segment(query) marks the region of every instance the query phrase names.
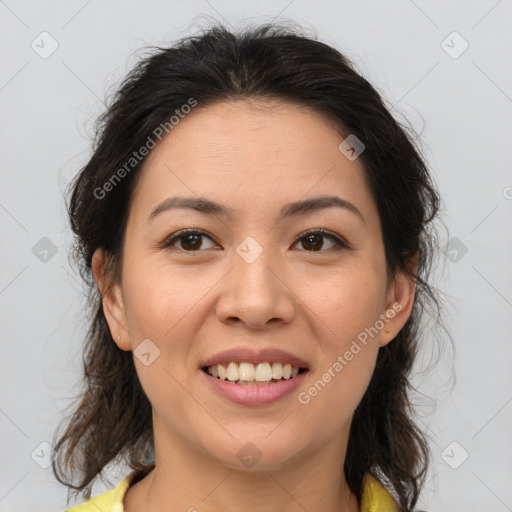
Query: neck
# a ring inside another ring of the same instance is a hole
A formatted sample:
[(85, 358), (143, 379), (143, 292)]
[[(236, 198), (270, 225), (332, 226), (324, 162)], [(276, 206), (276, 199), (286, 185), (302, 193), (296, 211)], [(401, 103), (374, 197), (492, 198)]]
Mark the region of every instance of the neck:
[(124, 500), (124, 512), (143, 510), (147, 512), (198, 512), (210, 512), (244, 510), (244, 512), (303, 512), (307, 510), (322, 510), (326, 512), (359, 512), (357, 498), (349, 489), (345, 481), (343, 468), (346, 446), (342, 439), (336, 438), (313, 453), (303, 454), (276, 467), (264, 466), (257, 470), (258, 464), (249, 469), (243, 470), (229, 467), (214, 459), (205, 452), (199, 452), (196, 447), (187, 446), (184, 440), (158, 436), (155, 428), (155, 439), (165, 439), (164, 443), (155, 443), (155, 467), (151, 473), (128, 490)]

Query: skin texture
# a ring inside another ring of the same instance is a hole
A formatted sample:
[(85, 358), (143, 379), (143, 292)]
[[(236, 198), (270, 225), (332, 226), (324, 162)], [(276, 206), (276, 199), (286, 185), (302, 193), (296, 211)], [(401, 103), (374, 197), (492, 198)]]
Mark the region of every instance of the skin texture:
[[(357, 501), (344, 482), (343, 467), (352, 416), (370, 381), (379, 348), (390, 342), (407, 320), (413, 303), (414, 283), (401, 275), (388, 277), (378, 211), (364, 176), (361, 160), (349, 161), (337, 148), (343, 139), (328, 120), (307, 108), (279, 101), (226, 102), (195, 109), (150, 153), (134, 193), (126, 233), (121, 281), (109, 289), (104, 272), (105, 255), (101, 249), (94, 254), (93, 267), (113, 339), (122, 350), (132, 350), (149, 338), (161, 352), (149, 367), (134, 359), (140, 381), (153, 407), (156, 469), (129, 490), (125, 498), (125, 510), (168, 511), (196, 509), (202, 512), (225, 511), (357, 511)], [(239, 347), (284, 349), (307, 361), (310, 370), (299, 390), (272, 405), (251, 407), (233, 404), (214, 392), (201, 374), (200, 362), (221, 351)], [(365, 328), (374, 326), (380, 315), (394, 309), (395, 314), (353, 359), (305, 406), (296, 397), (319, 379)], [(162, 201), (171, 196), (204, 197), (234, 209), (232, 218), (211, 216), (184, 208), (165, 211), (148, 221), (149, 214)], [(331, 207), (288, 219), (278, 219), (282, 205), (323, 195), (335, 195), (355, 205), (362, 217), (346, 209)], [(185, 227), (207, 232), (187, 253), (187, 239), (176, 240), (173, 247), (162, 248), (157, 245)], [(309, 243), (302, 233), (320, 227), (347, 240), (352, 249), (335, 250), (336, 244), (326, 236)], [(253, 237), (264, 250), (250, 265), (235, 251), (247, 235)], [(258, 448), (262, 458), (251, 468), (243, 466), (236, 453), (249, 441)]]

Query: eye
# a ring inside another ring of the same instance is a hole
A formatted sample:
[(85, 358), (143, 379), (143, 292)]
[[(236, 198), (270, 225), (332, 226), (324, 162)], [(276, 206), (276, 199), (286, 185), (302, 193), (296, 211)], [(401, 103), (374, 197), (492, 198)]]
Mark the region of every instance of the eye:
[(350, 248), (347, 242), (339, 237), (322, 229), (312, 229), (301, 235), (297, 243), (302, 243), (303, 247), (309, 247), (308, 252), (326, 252), (321, 250), (324, 245), (323, 239), (329, 239), (334, 245), (330, 247), (334, 249), (335, 251)]
[(187, 252), (195, 252), (203, 246), (202, 237), (205, 237), (211, 240), (204, 232), (198, 230), (190, 229), (186, 229), (174, 234), (162, 243), (160, 247), (169, 247), (174, 246), (177, 240), (182, 246), (177, 249), (181, 249)]
[[(302, 234), (295, 244), (302, 243), (308, 252), (325, 252), (324, 239), (328, 239), (333, 245), (327, 248), (335, 250), (350, 249), (349, 245), (346, 241), (335, 235), (322, 229), (312, 229)], [(176, 246), (176, 241), (182, 246), (177, 248), (187, 252), (200, 252), (199, 250), (204, 247), (203, 238), (213, 241), (205, 232), (193, 229), (184, 229), (172, 235), (161, 243), (159, 247), (164, 248)]]

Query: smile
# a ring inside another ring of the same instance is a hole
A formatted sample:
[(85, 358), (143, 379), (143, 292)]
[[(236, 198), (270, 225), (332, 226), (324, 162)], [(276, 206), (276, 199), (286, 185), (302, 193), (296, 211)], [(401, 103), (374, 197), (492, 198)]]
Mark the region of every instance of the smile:
[[(248, 380), (240, 380), (240, 366), (242, 366), (242, 377), (247, 378), (244, 372), (244, 363), (234, 364), (239, 373), (237, 377), (232, 365), (230, 372), (233, 382), (225, 378), (213, 377), (213, 367), (203, 367), (199, 373), (203, 375), (209, 388), (214, 394), (235, 404), (252, 407), (270, 405), (281, 400), (290, 395), (299, 388), (310, 371), (305, 368), (298, 368), (298, 373), (295, 369), (296, 376), (292, 376), (289, 369), (286, 364), (281, 368), (289, 377), (282, 376), (280, 379), (269, 378), (268, 373), (268, 367), (272, 368), (275, 364), (265, 363), (260, 363), (257, 365), (248, 364), (257, 368), (253, 368), (255, 376), (258, 370), (257, 366), (260, 364), (264, 365), (264, 372), (267, 372), (264, 381)], [(230, 364), (225, 369), (223, 365), (214, 365), (218, 373), (218, 366), (222, 366), (227, 375)]]
[(233, 361), (226, 365), (220, 364), (201, 368), (208, 374), (220, 380), (232, 382), (239, 385), (250, 386), (262, 386), (276, 383), (285, 380), (293, 379), (298, 375), (306, 370), (306, 368), (300, 368), (289, 363), (283, 364), (280, 362), (266, 362), (255, 364), (247, 362), (238, 363)]

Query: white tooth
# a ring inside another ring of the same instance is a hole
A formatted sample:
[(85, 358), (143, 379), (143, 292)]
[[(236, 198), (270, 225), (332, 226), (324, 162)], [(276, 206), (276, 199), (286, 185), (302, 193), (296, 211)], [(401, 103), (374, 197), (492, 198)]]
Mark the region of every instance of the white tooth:
[(264, 363), (257, 364), (255, 371), (255, 380), (259, 382), (270, 381), (272, 378), (272, 370), (270, 364), (271, 363), (266, 362)]
[(238, 364), (234, 362), (230, 362), (228, 365), (226, 372), (226, 376), (228, 380), (232, 382), (238, 380), (239, 378), (239, 373)]
[(253, 381), (254, 379), (255, 372), (254, 365), (251, 363), (240, 363), (239, 366), (239, 379), (242, 381)]
[(239, 363), (231, 362), (226, 366), (219, 364), (208, 367), (207, 372), (214, 377), (244, 385), (253, 385), (257, 383), (273, 383), (272, 380), (287, 379), (293, 378), (299, 374), (300, 367), (294, 367), (290, 364), (284, 364), (277, 362), (272, 363), (266, 362), (255, 365), (245, 362)]
[(283, 368), (281, 363), (280, 362), (276, 362), (272, 364), (272, 377), (275, 379), (281, 379), (283, 375)]
[(226, 380), (226, 370), (223, 365), (219, 364), (217, 365), (217, 369), (220, 379), (225, 380)]

